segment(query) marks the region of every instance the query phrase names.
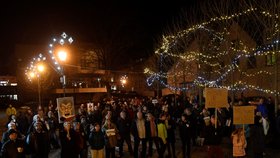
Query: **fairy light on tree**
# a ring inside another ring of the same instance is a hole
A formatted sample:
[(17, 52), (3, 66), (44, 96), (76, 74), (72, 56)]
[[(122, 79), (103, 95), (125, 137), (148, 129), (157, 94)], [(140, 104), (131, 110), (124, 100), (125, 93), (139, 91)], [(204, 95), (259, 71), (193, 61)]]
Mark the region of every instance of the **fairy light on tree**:
[[(216, 7), (207, 7), (210, 9), (200, 9), (206, 12), (204, 15), (208, 19), (196, 24), (191, 20), (189, 24), (190, 27), (186, 29), (177, 29), (177, 32), (173, 30), (163, 37), (159, 46), (156, 50), (154, 55), (144, 72), (148, 75), (147, 80), (148, 87), (158, 82), (173, 90), (178, 90), (183, 91), (183, 88), (179, 87), (177, 83), (171, 84), (164, 81), (168, 78), (178, 83), (180, 77), (185, 76), (196, 75), (193, 85), (200, 87), (210, 86), (223, 87), (233, 91), (243, 91), (246, 89), (255, 90), (270, 94), (279, 94), (277, 88), (273, 89), (266, 88), (248, 83), (249, 78), (276, 75), (264, 68), (257, 71), (248, 71), (238, 64), (239, 60), (249, 60), (250, 57), (266, 56), (270, 54), (276, 54), (280, 52), (277, 49), (279, 29), (279, 9), (271, 9), (271, 5), (261, 5), (257, 3), (253, 4), (244, 4), (245, 2), (238, 3), (238, 7), (234, 8), (229, 11), (228, 7), (229, 3), (225, 2), (221, 2), (221, 4), (216, 3), (207, 5), (213, 5)], [(232, 32), (231, 27), (235, 25), (237, 34), (242, 34), (249, 23), (258, 26), (253, 31), (264, 33), (262, 29), (258, 24), (260, 23), (267, 28), (271, 28), (269, 34), (265, 35), (266, 43), (251, 45), (242, 38), (232, 42)], [(193, 67), (187, 67), (188, 63), (197, 66), (198, 71), (193, 73)], [(161, 65), (164, 69), (158, 69), (158, 61), (163, 58)], [(179, 64), (176, 66), (177, 63), (187, 63), (185, 64)], [(192, 50), (194, 44), (196, 49)], [(222, 13), (232, 13), (228, 15)], [(236, 76), (234, 80), (231, 76)], [(234, 11), (236, 8), (237, 12)]]

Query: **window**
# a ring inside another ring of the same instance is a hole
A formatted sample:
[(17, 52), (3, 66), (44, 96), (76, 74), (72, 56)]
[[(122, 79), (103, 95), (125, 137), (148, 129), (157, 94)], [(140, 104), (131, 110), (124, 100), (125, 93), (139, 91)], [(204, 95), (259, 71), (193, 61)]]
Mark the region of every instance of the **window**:
[(12, 100), (18, 100), (18, 96), (16, 95), (0, 95), (0, 99), (1, 98)]
[(269, 53), (271, 54), (266, 55), (266, 64), (267, 66), (271, 66), (275, 64), (276, 62), (276, 55), (273, 53)]
[(256, 68), (256, 57), (255, 56), (251, 56), (247, 58), (247, 68), (250, 69)]
[(0, 81), (0, 86), (7, 86), (8, 85), (8, 81)]

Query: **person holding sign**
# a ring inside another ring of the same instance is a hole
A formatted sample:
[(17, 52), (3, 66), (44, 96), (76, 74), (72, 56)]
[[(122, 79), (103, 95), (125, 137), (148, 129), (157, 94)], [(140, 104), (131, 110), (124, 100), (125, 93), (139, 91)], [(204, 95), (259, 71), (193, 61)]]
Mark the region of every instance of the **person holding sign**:
[(110, 121), (112, 120), (108, 118), (108, 115), (110, 114), (107, 114), (105, 122), (102, 128), (102, 130), (105, 134), (105, 148), (106, 158), (111, 158), (109, 157), (115, 158), (115, 148), (117, 145), (118, 136), (118, 132), (117, 128), (115, 124)]
[[(214, 115), (212, 115), (210, 119), (210, 123), (209, 125), (205, 127), (205, 143), (207, 146), (208, 157), (210, 158), (214, 157), (219, 158), (224, 158), (222, 148), (220, 146), (222, 139), (222, 137), (221, 128)], [(216, 127), (215, 129), (215, 125), (217, 123)]]

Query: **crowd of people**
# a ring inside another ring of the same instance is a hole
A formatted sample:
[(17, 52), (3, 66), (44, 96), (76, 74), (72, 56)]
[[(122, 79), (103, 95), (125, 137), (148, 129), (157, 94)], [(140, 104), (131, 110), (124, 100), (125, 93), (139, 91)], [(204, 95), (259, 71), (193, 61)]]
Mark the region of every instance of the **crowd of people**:
[[(241, 99), (236, 105), (230, 101), (227, 108), (217, 108), (217, 113), (215, 116), (215, 109), (208, 109), (203, 106), (199, 106), (196, 100), (188, 98), (184, 101), (173, 97), (171, 98), (158, 98), (156, 103), (152, 102), (152, 98), (116, 98), (104, 99), (99, 102), (94, 103), (93, 108), (88, 108), (86, 103), (82, 104), (78, 108), (75, 116), (71, 119), (59, 118), (57, 107), (50, 103), (46, 109), (40, 106), (34, 111), (27, 109), (25, 111), (7, 110), (7, 114), (9, 119), (6, 125), (7, 131), (3, 133), (2, 140), (1, 156), (4, 158), (19, 158), (23, 157), (40, 158), (47, 158), (51, 149), (61, 149), (61, 158), (87, 158), (90, 151), (92, 158), (105, 158), (123, 157), (124, 153), (123, 145), (126, 145), (130, 156), (135, 158), (139, 157), (143, 158), (157, 156), (161, 158), (166, 156), (174, 158), (182, 151), (182, 158), (191, 158), (192, 146), (204, 146), (208, 153), (209, 158), (215, 157), (220, 158), (224, 157), (223, 149), (220, 145), (224, 137), (231, 138), (233, 146), (233, 157), (239, 157), (246, 156), (248, 149), (248, 143), (252, 144), (252, 152), (255, 158), (263, 157), (265, 150), (266, 136), (271, 133), (280, 135), (280, 117), (275, 117), (271, 100), (264, 102), (264, 99), (260, 99), (258, 103), (253, 103), (256, 107), (255, 124), (241, 126), (233, 125), (233, 113), (232, 106), (244, 106)], [(179, 138), (180, 149), (175, 147), (176, 139), (177, 135)], [(116, 147), (120, 148), (116, 153)]]

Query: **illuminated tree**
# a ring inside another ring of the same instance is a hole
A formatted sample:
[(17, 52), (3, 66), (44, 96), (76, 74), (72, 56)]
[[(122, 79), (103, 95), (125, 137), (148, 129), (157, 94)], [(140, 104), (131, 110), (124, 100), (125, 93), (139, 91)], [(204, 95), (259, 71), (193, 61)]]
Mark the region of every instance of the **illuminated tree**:
[[(161, 67), (149, 67), (146, 69), (149, 75), (148, 79), (155, 78), (160, 80), (159, 76), (167, 78), (171, 76), (177, 78), (174, 84), (160, 82), (172, 90), (184, 90), (184, 87), (178, 87), (176, 82), (182, 80), (181, 77), (185, 81), (188, 73), (195, 77), (193, 80), (195, 86), (210, 86), (227, 88), (233, 92), (238, 90), (242, 91), (246, 89), (251, 89), (267, 93), (280, 93), (274, 90), (270, 87), (261, 87), (262, 83), (246, 83), (254, 80), (248, 79), (254, 77), (265, 77), (272, 74), (262, 67), (258, 72), (251, 71), (250, 68), (256, 68), (256, 58), (260, 58), (265, 55), (276, 53), (275, 48), (278, 38), (278, 26), (279, 21), (278, 16), (279, 2), (274, 1), (262, 2), (266, 4), (258, 4), (250, 2), (238, 1), (208, 1), (198, 6), (197, 11), (195, 15), (193, 11), (187, 12), (187, 16), (183, 16), (182, 24), (178, 25), (174, 25), (174, 30), (169, 30), (163, 37), (155, 52), (156, 59), (165, 59), (160, 61)], [(152, 85), (152, 80), (147, 80), (148, 84)]]

